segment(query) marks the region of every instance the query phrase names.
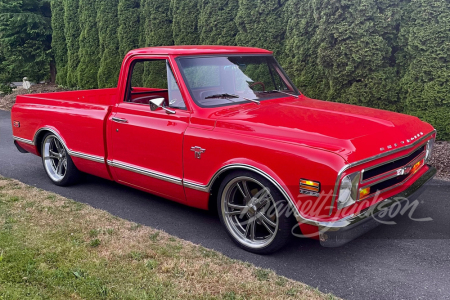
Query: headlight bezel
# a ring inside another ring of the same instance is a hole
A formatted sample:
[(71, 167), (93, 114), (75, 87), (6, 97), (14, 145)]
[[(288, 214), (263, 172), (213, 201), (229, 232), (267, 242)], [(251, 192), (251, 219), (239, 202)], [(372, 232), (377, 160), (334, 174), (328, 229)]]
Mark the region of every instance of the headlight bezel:
[(435, 142), (435, 138), (432, 138), (427, 141), (425, 152), (425, 162), (427, 163), (431, 160), (432, 156), (432, 152), (434, 147)]
[(349, 206), (355, 203), (359, 200), (358, 198), (359, 184), (361, 175), (360, 171), (346, 175), (342, 177), (340, 182), (339, 189), (337, 197), (337, 209), (339, 210)]

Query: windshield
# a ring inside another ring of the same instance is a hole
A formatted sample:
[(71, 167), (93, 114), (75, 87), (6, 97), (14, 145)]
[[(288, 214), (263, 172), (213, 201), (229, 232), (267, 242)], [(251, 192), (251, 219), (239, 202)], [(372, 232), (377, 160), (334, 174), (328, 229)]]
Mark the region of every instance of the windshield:
[(178, 58), (178, 64), (192, 97), (197, 104), (202, 107), (213, 107), (233, 104), (243, 102), (256, 102), (274, 98), (287, 97), (290, 95), (299, 95), (298, 91), (290, 81), (276, 61), (272, 56), (261, 56), (250, 55), (246, 56), (221, 56)]

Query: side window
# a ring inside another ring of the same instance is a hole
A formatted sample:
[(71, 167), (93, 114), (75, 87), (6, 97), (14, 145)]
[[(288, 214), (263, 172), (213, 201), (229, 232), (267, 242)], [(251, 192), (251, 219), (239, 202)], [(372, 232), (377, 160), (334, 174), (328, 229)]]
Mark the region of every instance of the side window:
[(186, 109), (186, 106), (182, 96), (178, 85), (173, 74), (173, 72), (169, 64), (167, 62), (167, 71), (168, 85), (169, 107), (173, 108)]
[(131, 67), (132, 69), (129, 76), (128, 84), (127, 97), (125, 97), (125, 101), (138, 104), (144, 104), (148, 105), (152, 99), (161, 98), (165, 98), (165, 105), (174, 108), (185, 109), (186, 107), (176, 82), (169, 64), (166, 60), (158, 59), (156, 60), (138, 60), (133, 63)]

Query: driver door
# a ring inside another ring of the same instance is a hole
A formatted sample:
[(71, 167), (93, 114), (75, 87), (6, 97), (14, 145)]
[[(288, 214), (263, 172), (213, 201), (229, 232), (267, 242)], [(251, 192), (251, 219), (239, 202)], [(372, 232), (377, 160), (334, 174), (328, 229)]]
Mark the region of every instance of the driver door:
[[(134, 187), (180, 202), (186, 201), (182, 184), (183, 172), (182, 155), (183, 139), (184, 133), (188, 125), (190, 114), (187, 110), (167, 58), (162, 57), (155, 59), (137, 59), (131, 63), (126, 92), (123, 102), (114, 107), (109, 122), (109, 133), (111, 138), (109, 158), (109, 164), (116, 181)], [(161, 108), (151, 112), (149, 105), (149, 101), (158, 98), (164, 98), (164, 105), (171, 110), (170, 114)]]

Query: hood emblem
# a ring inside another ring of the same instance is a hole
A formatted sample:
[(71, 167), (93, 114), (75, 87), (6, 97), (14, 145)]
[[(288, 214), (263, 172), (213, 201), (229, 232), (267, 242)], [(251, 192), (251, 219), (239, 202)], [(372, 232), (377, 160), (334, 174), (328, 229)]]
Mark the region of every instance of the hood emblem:
[(406, 175), (404, 174), (409, 174), (412, 168), (411, 166), (408, 166), (397, 170), (397, 176)]
[[(424, 135), (423, 132), (419, 132), (421, 133), (415, 135), (409, 139), (406, 139), (406, 143), (409, 143), (419, 138)], [(398, 145), (399, 144), (395, 143), (392, 145), (388, 145), (385, 147), (382, 147), (381, 146), (380, 151), (385, 151), (386, 147), (388, 149), (388, 150), (393, 148), (394, 147), (398, 147)], [(405, 141), (401, 141), (400, 144), (404, 145), (405, 143)]]

